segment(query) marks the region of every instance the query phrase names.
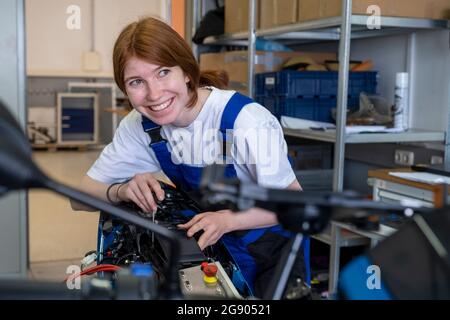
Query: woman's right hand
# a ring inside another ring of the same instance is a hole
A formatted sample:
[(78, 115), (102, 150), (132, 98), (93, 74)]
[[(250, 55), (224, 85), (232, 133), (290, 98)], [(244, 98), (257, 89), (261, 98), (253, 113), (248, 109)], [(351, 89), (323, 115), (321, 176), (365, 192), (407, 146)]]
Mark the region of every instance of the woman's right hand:
[(141, 174), (137, 174), (127, 183), (120, 187), (118, 195), (119, 199), (123, 201), (132, 201), (138, 205), (144, 212), (156, 212), (157, 206), (154, 196), (155, 193), (157, 200), (162, 201), (164, 198), (164, 192), (158, 180), (155, 179), (151, 173), (143, 173)]

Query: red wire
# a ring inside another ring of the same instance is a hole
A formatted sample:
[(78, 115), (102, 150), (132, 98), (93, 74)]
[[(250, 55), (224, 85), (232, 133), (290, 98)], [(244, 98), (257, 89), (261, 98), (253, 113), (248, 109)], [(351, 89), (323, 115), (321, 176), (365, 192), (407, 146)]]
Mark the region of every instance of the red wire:
[(110, 271), (112, 272), (120, 270), (121, 268), (115, 265), (105, 264), (101, 265), (99, 265), (83, 270), (82, 272), (71, 275), (65, 278), (64, 282), (66, 282), (70, 279), (72, 280), (78, 277), (104, 271)]
[(67, 277), (65, 280), (66, 281), (70, 279), (74, 279), (81, 276), (88, 275), (98, 272), (106, 271), (110, 271), (112, 272), (120, 270), (122, 268), (115, 266), (101, 266), (99, 267), (94, 267), (83, 271), (77, 274), (72, 275)]

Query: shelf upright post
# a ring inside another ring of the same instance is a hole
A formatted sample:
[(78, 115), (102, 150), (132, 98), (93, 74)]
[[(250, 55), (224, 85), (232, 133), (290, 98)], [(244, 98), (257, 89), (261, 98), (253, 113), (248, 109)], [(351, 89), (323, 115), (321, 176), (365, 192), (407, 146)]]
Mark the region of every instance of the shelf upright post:
[[(450, 124), (450, 112), (448, 115), (447, 124), (447, 128), (445, 134), (445, 140), (444, 159), (444, 166), (445, 170), (450, 170)], [(450, 82), (449, 85), (449, 106), (448, 110), (450, 110)]]
[(199, 61), (200, 55), (199, 48), (196, 44), (192, 42), (192, 39), (198, 28), (199, 28), (202, 17), (203, 7), (203, 0), (191, 0), (192, 9), (191, 16), (192, 21), (191, 21), (189, 37), (191, 39), (186, 39), (190, 41), (193, 53), (197, 60), (198, 61)]
[[(450, 112), (449, 112), (447, 120), (447, 127), (445, 133), (445, 140), (444, 159), (444, 166), (445, 170), (450, 170), (450, 120)], [(449, 104), (448, 109), (449, 111), (450, 109), (450, 83), (449, 83), (448, 104)], [(447, 28), (450, 29), (450, 21), (448, 21), (448, 23)], [(450, 37), (449, 39), (449, 50), (450, 48)]]
[(248, 89), (247, 93), (249, 97), (254, 98), (254, 68), (256, 52), (256, 17), (257, 5), (255, 0), (249, 0), (249, 13), (248, 34), (248, 72), (247, 89)]
[(348, 94), (349, 72), (350, 49), (351, 35), (352, 1), (352, 0), (344, 0), (342, 3), (342, 15), (339, 50), (339, 72), (337, 109), (336, 124), (336, 138), (334, 154), (333, 188), (334, 191), (342, 191), (343, 187), (345, 152), (346, 133), (345, 132), (346, 123)]

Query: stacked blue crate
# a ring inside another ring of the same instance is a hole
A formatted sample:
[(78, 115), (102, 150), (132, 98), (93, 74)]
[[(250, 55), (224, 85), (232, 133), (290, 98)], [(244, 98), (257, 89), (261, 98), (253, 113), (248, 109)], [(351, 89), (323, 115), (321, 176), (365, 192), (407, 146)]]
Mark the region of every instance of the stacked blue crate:
[[(256, 75), (256, 100), (260, 103), (265, 106), (279, 118), (282, 115), (318, 121), (329, 122), (333, 122), (331, 111), (337, 105), (338, 77), (338, 72), (310, 71), (299, 71), (285, 70), (285, 71), (265, 73)], [(362, 91), (371, 94), (375, 94), (377, 89), (377, 72), (350, 72), (348, 95), (348, 105), (349, 109), (357, 109), (359, 106), (359, 96)]]
[(281, 115), (280, 116), (281, 111), (279, 110), (277, 102), (277, 98), (274, 96), (256, 96), (254, 100), (263, 106), (279, 119), (280, 119)]
[(312, 97), (302, 98), (294, 98), (278, 97), (277, 101), (278, 115), (280, 118), (282, 114), (283, 115), (291, 117), (300, 118), (310, 120), (314, 120), (317, 118), (318, 100)]

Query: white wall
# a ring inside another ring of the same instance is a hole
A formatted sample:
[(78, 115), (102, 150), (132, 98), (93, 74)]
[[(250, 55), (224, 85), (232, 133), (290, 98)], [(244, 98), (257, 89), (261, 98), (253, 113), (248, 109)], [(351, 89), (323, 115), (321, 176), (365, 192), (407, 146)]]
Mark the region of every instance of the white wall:
[(374, 62), (374, 70), (379, 72), (378, 92), (392, 104), (394, 103), (395, 86), (396, 76), (397, 72), (407, 72), (407, 53), (408, 37), (404, 35), (396, 36), (358, 40), (356, 41), (352, 41), (351, 48), (351, 59), (363, 61), (370, 59)]
[[(91, 18), (92, 12), (91, 0), (26, 0), (27, 60), (27, 70), (36, 73), (45, 73), (78, 72), (82, 70), (82, 57), (83, 53), (91, 50), (92, 35), (95, 39), (94, 48), (101, 56), (103, 73), (112, 73), (111, 53), (115, 39), (122, 28), (128, 23), (146, 15), (156, 16), (168, 21), (170, 16), (170, 11), (168, 7), (169, 0), (94, 0), (94, 31)], [(69, 30), (65, 24), (70, 15), (66, 11), (69, 5), (76, 5), (80, 7), (81, 17), (81, 30)]]
[(449, 42), (450, 32), (445, 30), (434, 32), (422, 32), (417, 34), (414, 51), (415, 79), (413, 90), (414, 102), (412, 105), (411, 124), (415, 128), (446, 131), (449, 119), (450, 99), (450, 44)]
[[(351, 60), (362, 60), (373, 59), (374, 67), (379, 73), (378, 93), (385, 98), (392, 104), (394, 103), (395, 81), (396, 73), (408, 71), (408, 59), (411, 59), (411, 71), (413, 75), (413, 80), (411, 86), (412, 94), (410, 118), (410, 124), (411, 128), (435, 131), (447, 131), (449, 120), (450, 98), (450, 45), (449, 41), (450, 31), (446, 30), (417, 31), (412, 42), (412, 50), (408, 52), (408, 46), (412, 36), (407, 34), (374, 38), (351, 40)], [(333, 43), (323, 43), (296, 47), (296, 49), (306, 51), (338, 51), (338, 42)]]
[(403, 72), (408, 71), (408, 58), (410, 54), (412, 82), (410, 87), (412, 91), (412, 99), (410, 103), (410, 127), (417, 129), (447, 131), (448, 115), (450, 107), (450, 62), (449, 31), (443, 30), (441, 31), (427, 31), (417, 32), (414, 36), (416, 40), (412, 40), (412, 50), (408, 53), (408, 41), (411, 41), (411, 37), (407, 35), (352, 41), (352, 51), (351, 58), (357, 60), (373, 59), (375, 65), (374, 70), (379, 71), (380, 79), (378, 86), (379, 93), (393, 103), (394, 99), (395, 76), (397, 72)]

